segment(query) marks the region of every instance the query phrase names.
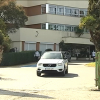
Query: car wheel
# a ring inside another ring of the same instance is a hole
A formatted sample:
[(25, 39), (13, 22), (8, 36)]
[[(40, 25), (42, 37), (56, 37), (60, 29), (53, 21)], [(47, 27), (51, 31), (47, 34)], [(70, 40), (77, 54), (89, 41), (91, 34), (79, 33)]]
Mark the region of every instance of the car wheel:
[(67, 68), (65, 72), (67, 75), (68, 73), (68, 65)]
[(37, 71), (37, 76), (41, 76), (41, 72)]
[(63, 72), (61, 72), (62, 77), (63, 76), (65, 76), (65, 68)]

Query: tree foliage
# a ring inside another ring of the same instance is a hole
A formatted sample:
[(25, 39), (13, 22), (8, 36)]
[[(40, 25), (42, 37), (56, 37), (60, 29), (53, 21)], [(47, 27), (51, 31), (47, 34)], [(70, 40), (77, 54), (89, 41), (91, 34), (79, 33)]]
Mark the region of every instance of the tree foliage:
[(4, 52), (5, 52), (9, 51), (10, 47), (11, 40), (6, 32), (6, 26), (3, 20), (1, 18), (0, 21), (0, 46), (1, 44), (4, 48)]
[(59, 48), (62, 50), (64, 46), (64, 40), (62, 40), (59, 44)]
[(0, 47), (4, 47), (4, 52), (5, 52), (9, 51), (10, 47), (11, 40), (8, 35), (8, 32), (15, 32), (16, 30), (17, 29), (21, 27), (24, 27), (25, 23), (28, 19), (26, 15), (25, 14), (23, 7), (17, 5), (15, 1), (16, 0), (0, 0)]
[(89, 0), (88, 13), (88, 15), (87, 16), (82, 18), (79, 26), (81, 27), (79, 28), (86, 28), (90, 31), (91, 39), (95, 46), (97, 51), (100, 51), (100, 0)]
[(15, 30), (19, 28), (24, 26), (26, 21), (28, 20), (27, 16), (25, 14), (23, 7), (16, 5), (16, 2), (14, 1), (9, 1), (9, 2), (4, 4), (4, 5), (0, 7), (0, 18), (4, 20), (3, 21), (6, 23), (7, 29), (6, 27), (7, 31), (14, 32), (15, 32)]
[(78, 26), (76, 27), (75, 28), (75, 32), (77, 36), (78, 34), (78, 38), (79, 37), (84, 34), (84, 28), (82, 28)]

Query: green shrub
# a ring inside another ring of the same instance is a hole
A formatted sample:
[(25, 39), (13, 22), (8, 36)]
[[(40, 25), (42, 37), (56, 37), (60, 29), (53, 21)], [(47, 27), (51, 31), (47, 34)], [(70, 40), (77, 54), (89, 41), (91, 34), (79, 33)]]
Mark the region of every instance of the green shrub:
[[(1, 66), (10, 66), (14, 65), (23, 64), (31, 62), (35, 62), (35, 60), (34, 55), (35, 51), (23, 51), (23, 52), (9, 53), (4, 53), (3, 56), (2, 63), (1, 61)], [(41, 52), (40, 51), (40, 53), (41, 53)]]

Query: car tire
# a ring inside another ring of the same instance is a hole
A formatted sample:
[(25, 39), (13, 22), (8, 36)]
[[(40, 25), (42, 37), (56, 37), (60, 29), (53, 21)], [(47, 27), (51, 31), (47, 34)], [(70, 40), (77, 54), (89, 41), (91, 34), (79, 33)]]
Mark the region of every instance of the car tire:
[(41, 72), (37, 71), (37, 76), (41, 76)]
[(66, 69), (65, 74), (68, 74), (68, 69)]
[(63, 72), (61, 72), (62, 77), (63, 76), (65, 76), (65, 68)]
[(67, 68), (65, 72), (67, 75), (68, 73), (68, 65)]

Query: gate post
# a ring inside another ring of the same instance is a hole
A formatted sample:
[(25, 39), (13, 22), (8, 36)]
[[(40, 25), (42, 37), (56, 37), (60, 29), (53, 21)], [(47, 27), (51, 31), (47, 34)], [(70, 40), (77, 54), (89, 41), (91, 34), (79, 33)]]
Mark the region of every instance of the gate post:
[(96, 53), (95, 64), (95, 76), (96, 88), (98, 85), (98, 53)]
[(99, 51), (98, 58), (98, 89), (100, 89), (100, 53)]
[(96, 87), (97, 85), (99, 90), (100, 88), (100, 52), (98, 52), (97, 51), (95, 60), (96, 62), (95, 72), (96, 80), (95, 78), (96, 83)]

